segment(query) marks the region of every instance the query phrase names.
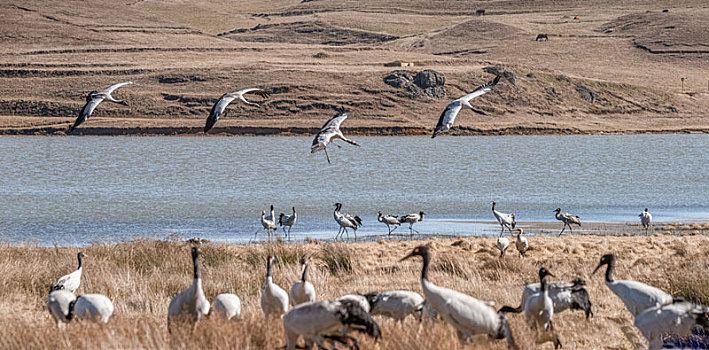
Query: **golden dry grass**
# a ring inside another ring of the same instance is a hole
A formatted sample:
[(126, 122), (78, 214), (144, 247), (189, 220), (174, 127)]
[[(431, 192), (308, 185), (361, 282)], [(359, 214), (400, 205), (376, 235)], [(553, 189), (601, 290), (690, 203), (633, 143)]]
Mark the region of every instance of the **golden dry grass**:
[[(274, 277), (276, 283), (287, 289), (300, 276), (296, 258), (304, 254), (311, 257), (314, 265), (310, 276), (320, 299), (330, 299), (349, 293), (379, 290), (406, 289), (420, 292), (420, 260), (397, 262), (416, 245), (429, 244), (434, 252), (431, 278), (434, 283), (464, 292), (483, 300), (496, 302), (496, 306), (517, 305), (524, 285), (535, 281), (539, 266), (547, 266), (559, 279), (568, 280), (578, 276), (587, 280), (595, 315), (587, 322), (581, 312), (566, 312), (555, 316), (555, 326), (565, 349), (629, 348), (644, 343), (619, 299), (603, 283), (602, 274), (590, 275), (602, 254), (612, 252), (618, 255), (616, 278), (638, 280), (699, 302), (709, 303), (709, 237), (702, 235), (659, 235), (622, 237), (588, 235), (564, 237), (529, 237), (532, 248), (524, 260), (512, 253), (500, 260), (492, 238), (435, 239), (426, 241), (380, 241), (350, 244), (312, 242), (298, 245), (248, 246), (207, 244), (202, 247), (204, 290), (210, 300), (221, 292), (234, 292), (243, 299), (242, 320), (230, 322), (207, 319), (200, 322), (194, 334), (168, 335), (166, 324), (167, 307), (171, 297), (192, 283), (188, 243), (144, 240), (111, 245), (95, 245), (79, 248), (87, 254), (80, 293), (103, 293), (113, 300), (117, 310), (107, 326), (73, 323), (61, 330), (56, 327), (44, 305), (49, 284), (56, 278), (74, 269), (77, 248), (16, 247), (8, 246), (0, 248), (0, 320), (4, 335), (0, 339), (0, 348), (147, 348), (272, 349), (285, 345), (280, 321), (265, 323), (257, 300), (265, 278), (265, 257), (272, 252), (277, 258)], [(402, 324), (376, 317), (382, 328), (382, 338), (377, 344), (360, 336), (364, 349), (505, 348), (505, 343), (482, 338), (464, 346), (459, 343), (452, 328), (445, 324), (426, 321), (419, 323), (410, 318)], [(521, 348), (535, 348), (537, 336), (520, 315), (509, 315), (514, 335)], [(551, 343), (540, 345), (547, 349)]]

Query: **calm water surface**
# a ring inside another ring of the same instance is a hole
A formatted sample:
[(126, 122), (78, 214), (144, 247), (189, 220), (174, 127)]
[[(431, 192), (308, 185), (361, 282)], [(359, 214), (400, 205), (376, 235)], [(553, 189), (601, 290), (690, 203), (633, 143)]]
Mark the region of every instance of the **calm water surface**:
[(501, 211), (515, 213), (518, 221), (554, 221), (552, 210), (558, 207), (581, 216), (583, 221), (636, 222), (638, 213), (647, 206), (657, 221), (709, 220), (709, 135), (650, 135), (598, 136), (452, 137), (355, 137), (363, 146), (329, 150), (333, 164), (328, 166), (323, 153), (309, 154), (311, 137), (0, 137), (0, 241), (69, 245), (118, 241), (142, 236), (163, 238), (171, 234), (227, 241), (247, 241), (260, 227), (260, 211), (274, 203), (277, 212), (290, 213), (290, 206), (296, 205), (300, 217), (292, 232), (298, 237), (332, 238), (338, 229), (332, 217), (333, 202), (344, 202), (343, 211), (361, 216), (365, 222), (359, 234), (381, 234), (386, 227), (376, 221), (376, 212), (403, 214), (424, 210), (428, 216), (417, 228), (423, 233), (492, 234), (497, 226), (466, 221), (493, 220), (489, 203), (495, 198)]

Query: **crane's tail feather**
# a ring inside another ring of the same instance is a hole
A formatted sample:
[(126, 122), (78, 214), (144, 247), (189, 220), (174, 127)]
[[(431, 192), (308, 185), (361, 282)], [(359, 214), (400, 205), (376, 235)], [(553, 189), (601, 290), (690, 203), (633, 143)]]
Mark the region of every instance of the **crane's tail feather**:
[(522, 305), (518, 306), (520, 307), (514, 308), (510, 306), (504, 306), (497, 312), (500, 313), (510, 313), (508, 312), (515, 313), (519, 313), (523, 311), (523, 307)]

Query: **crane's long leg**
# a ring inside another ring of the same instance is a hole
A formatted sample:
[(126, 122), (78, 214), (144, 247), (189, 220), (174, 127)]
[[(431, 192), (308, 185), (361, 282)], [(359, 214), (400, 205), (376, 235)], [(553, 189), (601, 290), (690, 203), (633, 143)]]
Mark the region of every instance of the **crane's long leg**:
[(357, 237), (356, 233), (357, 229), (355, 227), (354, 232), (354, 239), (355, 243), (357, 241)]
[(288, 235), (288, 240), (292, 239), (291, 238), (290, 232), (292, 228), (292, 226), (289, 226), (288, 232), (287, 237)]
[(566, 223), (564, 223), (564, 225), (560, 233), (559, 234), (560, 237), (564, 231), (566, 227)]
[(328, 164), (331, 164), (331, 162), (329, 158), (329, 156), (327, 152), (327, 150), (328, 149), (324, 148), (324, 151), (326, 155), (326, 158), (328, 162)]
[(390, 237), (392, 230), (389, 224), (386, 224), (388, 229), (388, 234)]
[(501, 229), (502, 227), (500, 235), (499, 234), (498, 239), (500, 236), (501, 238), (504, 233), (504, 224), (501, 224)]
[(567, 225), (569, 226), (570, 232), (572, 234), (573, 234), (573, 230), (571, 224)]

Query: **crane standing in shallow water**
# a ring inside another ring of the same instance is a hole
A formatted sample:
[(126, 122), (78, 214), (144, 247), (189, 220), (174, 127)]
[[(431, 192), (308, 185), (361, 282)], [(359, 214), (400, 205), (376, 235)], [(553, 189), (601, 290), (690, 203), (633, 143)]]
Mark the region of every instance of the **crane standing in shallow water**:
[(501, 232), (500, 237), (504, 233), (504, 229), (507, 228), (512, 235), (512, 229), (516, 227), (516, 223), (514, 214), (508, 214), (500, 212), (495, 209), (496, 203), (493, 199), (492, 204), (492, 211), (495, 217), (501, 226)]
[[(292, 228), (292, 226), (296, 223), (297, 219), (296, 209), (294, 205), (292, 208), (292, 215), (289, 216), (284, 214), (285, 213), (280, 213), (278, 221), (279, 224), (282, 228), (288, 239), (290, 239), (290, 232)], [(288, 226), (288, 230), (286, 234), (285, 225), (286, 226)]]
[(641, 222), (643, 228), (644, 228), (646, 236), (648, 233), (648, 229), (652, 222), (652, 215), (649, 213), (647, 208), (645, 208), (643, 212), (639, 215)]
[(346, 233), (348, 238), (349, 235), (347, 229), (347, 228), (351, 228), (354, 230), (355, 240), (356, 242), (356, 234), (357, 228), (361, 226), (362, 222), (360, 217), (341, 213), (342, 203), (335, 203), (335, 209), (333, 213), (333, 217), (340, 227), (340, 229), (334, 239), (338, 239), (338, 237), (341, 237), (342, 233)]
[[(379, 211), (378, 214), (377, 220), (382, 223), (386, 224), (387, 227), (389, 232), (388, 231), (389, 236), (390, 236), (392, 232), (398, 228), (401, 224), (400, 220), (395, 216), (391, 215), (383, 215), (381, 211)], [(395, 226), (392, 230), (391, 226)]]
[(565, 224), (559, 234), (560, 237), (567, 226), (570, 230), (572, 234), (573, 232), (571, 224), (577, 224), (580, 228), (581, 224), (579, 216), (568, 213), (561, 213), (561, 209), (559, 207), (553, 211), (556, 212), (555, 217), (557, 220), (561, 221)]
[(408, 223), (409, 225), (410, 230), (410, 234), (413, 234), (413, 232), (420, 233), (416, 230), (412, 228), (415, 223), (423, 221), (425, 213), (421, 210), (418, 214), (414, 213), (415, 214), (410, 214), (403, 216), (401, 216), (400, 221), (402, 223)]

